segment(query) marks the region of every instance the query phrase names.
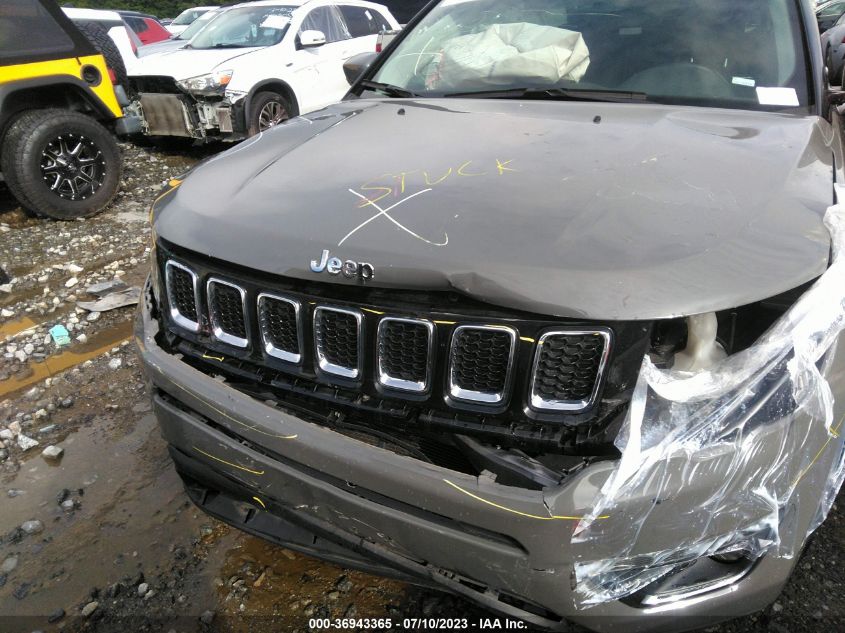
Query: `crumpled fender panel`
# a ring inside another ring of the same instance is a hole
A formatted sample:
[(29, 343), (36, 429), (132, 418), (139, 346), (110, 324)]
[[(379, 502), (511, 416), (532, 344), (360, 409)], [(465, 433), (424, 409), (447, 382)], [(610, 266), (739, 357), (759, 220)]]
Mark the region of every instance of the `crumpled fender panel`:
[[(581, 521), (571, 540), (578, 558), (576, 597), (582, 608), (628, 596), (690, 561), (724, 552), (740, 552), (752, 560), (765, 555), (790, 558), (799, 553), (807, 537), (826, 517), (845, 476), (842, 433), (845, 407), (834, 395), (842, 392), (842, 360), (837, 358), (840, 334), (845, 326), (845, 189), (837, 188), (838, 204), (829, 209), (824, 219), (832, 237), (834, 261), (828, 270), (756, 344), (704, 371), (692, 374), (658, 369), (646, 356), (624, 426), (616, 442), (623, 455), (595, 500), (590, 516)], [(676, 492), (694, 490), (696, 498), (680, 507), (672, 502)]]

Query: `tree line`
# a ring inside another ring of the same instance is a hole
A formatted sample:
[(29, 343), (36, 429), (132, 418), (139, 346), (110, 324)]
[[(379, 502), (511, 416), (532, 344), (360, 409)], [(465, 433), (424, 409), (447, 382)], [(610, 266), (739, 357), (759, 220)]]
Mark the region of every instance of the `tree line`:
[(72, 6), (78, 8), (107, 9), (114, 10), (132, 10), (150, 14), (163, 18), (173, 18), (185, 9), (195, 6), (204, 6), (228, 4), (232, 4), (234, 0), (70, 0), (66, 2), (58, 2), (63, 6)]

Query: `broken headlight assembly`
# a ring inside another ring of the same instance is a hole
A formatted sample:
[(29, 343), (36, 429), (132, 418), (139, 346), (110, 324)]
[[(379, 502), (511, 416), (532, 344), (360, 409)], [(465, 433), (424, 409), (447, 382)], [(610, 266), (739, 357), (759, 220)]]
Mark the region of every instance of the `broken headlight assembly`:
[(212, 73), (202, 75), (182, 80), (176, 82), (177, 86), (184, 91), (193, 94), (205, 96), (221, 96), (225, 91), (232, 79), (233, 75), (233, 70), (219, 70)]

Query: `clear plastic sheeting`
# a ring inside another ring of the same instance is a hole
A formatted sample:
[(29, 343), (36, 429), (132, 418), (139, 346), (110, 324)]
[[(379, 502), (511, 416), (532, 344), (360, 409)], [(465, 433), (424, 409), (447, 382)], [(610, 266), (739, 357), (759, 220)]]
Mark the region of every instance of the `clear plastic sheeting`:
[(830, 207), (824, 219), (832, 237), (832, 264), (824, 275), (751, 347), (698, 372), (690, 373), (659, 369), (646, 357), (626, 419), (616, 442), (622, 456), (595, 499), (589, 515), (579, 523), (572, 537), (576, 576), (575, 599), (582, 608), (631, 595), (702, 557), (732, 553), (754, 560), (764, 555), (790, 558), (799, 553), (807, 536), (824, 520), (843, 481), (842, 406), (836, 407), (829, 380), (841, 381), (840, 362), (834, 363), (837, 339), (845, 325), (845, 204)]
[(430, 79), (431, 87), (447, 90), (451, 87), (465, 89), (469, 86), (489, 87), (510, 86), (517, 78), (523, 85), (557, 85), (561, 80), (580, 81), (590, 64), (588, 49), (580, 33), (564, 29), (527, 23), (494, 24), (480, 33), (459, 36), (450, 40), (444, 45), (435, 77)]

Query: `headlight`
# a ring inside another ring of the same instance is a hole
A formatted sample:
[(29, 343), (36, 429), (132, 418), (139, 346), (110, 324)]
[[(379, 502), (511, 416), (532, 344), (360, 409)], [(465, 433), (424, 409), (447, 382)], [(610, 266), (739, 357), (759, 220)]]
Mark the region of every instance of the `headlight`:
[(223, 93), (233, 77), (233, 70), (221, 70), (176, 82), (179, 87), (186, 92), (204, 95), (219, 95)]

